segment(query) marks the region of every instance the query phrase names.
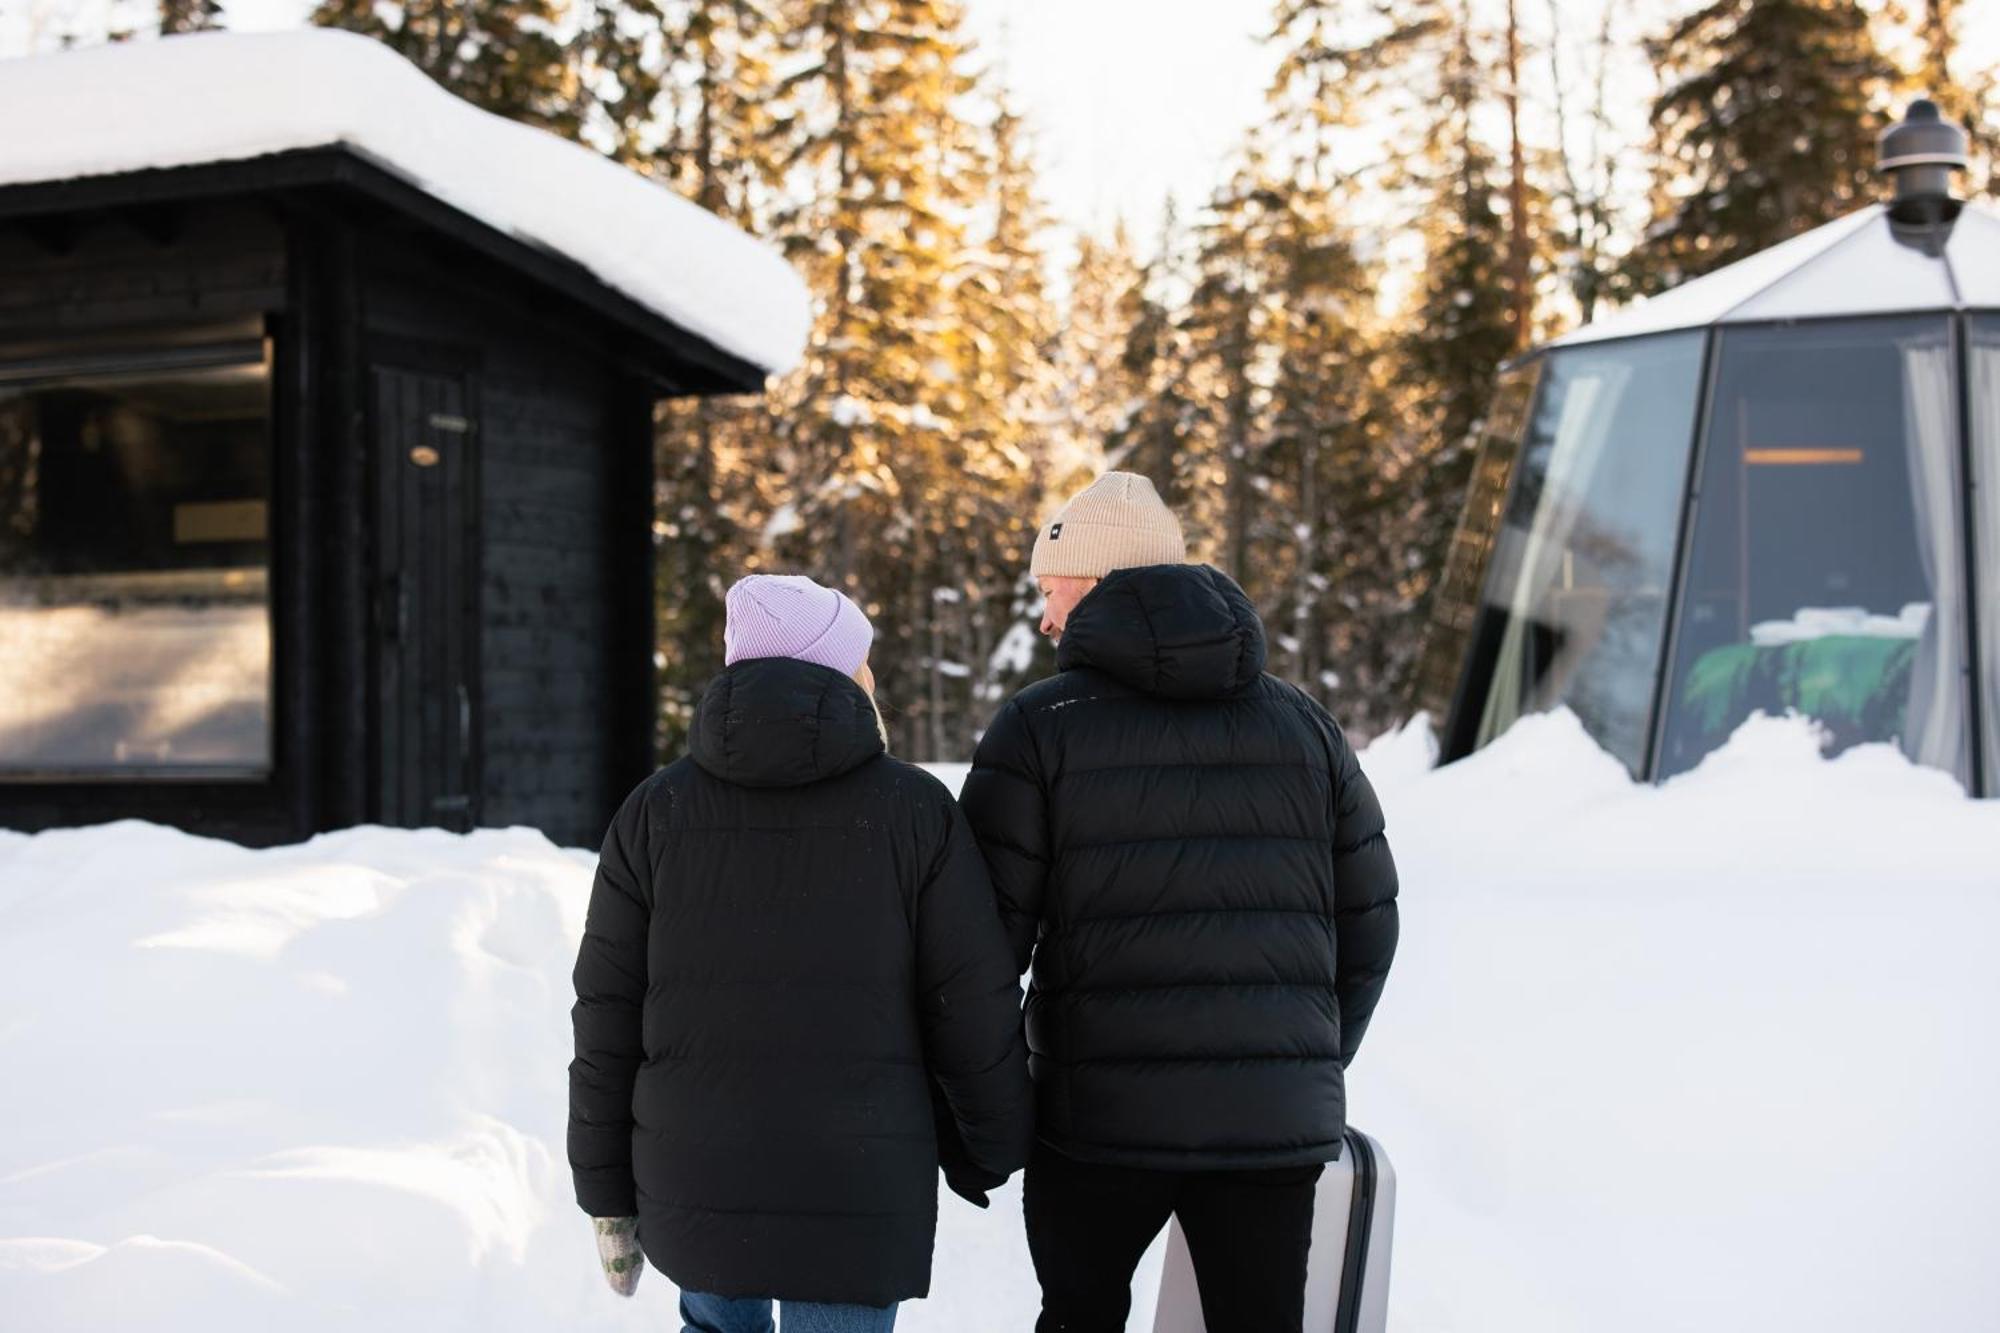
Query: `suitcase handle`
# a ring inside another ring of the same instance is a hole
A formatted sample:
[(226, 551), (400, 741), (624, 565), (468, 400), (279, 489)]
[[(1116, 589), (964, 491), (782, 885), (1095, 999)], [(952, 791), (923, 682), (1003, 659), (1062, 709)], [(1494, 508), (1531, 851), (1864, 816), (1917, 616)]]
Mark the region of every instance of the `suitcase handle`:
[(1344, 1145), (1350, 1156), (1353, 1183), (1351, 1193), (1336, 1318), (1333, 1333), (1358, 1333), (1361, 1309), (1360, 1284), (1370, 1240), (1379, 1172), (1373, 1149), (1366, 1137), (1350, 1126), (1344, 1130)]

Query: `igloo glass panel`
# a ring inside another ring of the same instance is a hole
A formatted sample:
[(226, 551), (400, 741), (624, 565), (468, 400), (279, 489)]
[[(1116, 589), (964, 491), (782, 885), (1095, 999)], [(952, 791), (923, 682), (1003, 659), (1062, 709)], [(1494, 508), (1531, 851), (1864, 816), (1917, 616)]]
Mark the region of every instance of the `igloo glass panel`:
[(1692, 332), (1551, 352), (1523, 443), (1513, 495), (1493, 554), (1475, 646), (1474, 671), (1487, 682), (1484, 698), (1466, 701), (1480, 710), (1476, 745), (1486, 745), (1524, 713), (1567, 705), (1597, 740), (1636, 772), (1642, 767), (1699, 389), (1703, 333)]
[[(40, 779), (261, 773), (270, 766), (270, 633), (267, 526), (270, 479), (268, 375), (261, 348), (251, 344), (254, 361), (179, 367), (97, 366), (46, 375), (0, 363), (0, 643), (0, 776)], [(164, 349), (165, 362), (190, 360), (186, 349)]]
[(2000, 316), (1980, 316), (1971, 321), (1969, 394), (1977, 504), (1976, 622), (1980, 636), (1980, 657), (1984, 679), (1982, 685), (1986, 796), (2000, 796)]
[(1698, 508), (1665, 715), (1659, 771), (1664, 776), (1689, 769), (1754, 713), (1799, 713), (1817, 721), (1834, 752), (1865, 741), (1894, 742), (1913, 758), (1965, 778), (1968, 767), (1957, 397), (1949, 323), (1938, 317), (1727, 330), (1720, 334), (1717, 377), (1703, 447)]

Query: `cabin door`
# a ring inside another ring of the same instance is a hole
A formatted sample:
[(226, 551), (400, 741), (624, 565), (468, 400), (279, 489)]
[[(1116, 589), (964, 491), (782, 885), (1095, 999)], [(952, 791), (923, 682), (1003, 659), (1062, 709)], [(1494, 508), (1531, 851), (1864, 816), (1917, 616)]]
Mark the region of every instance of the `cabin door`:
[(377, 502), (376, 613), (378, 652), (377, 766), (380, 820), (406, 827), (437, 826), (460, 831), (473, 828), (479, 816), (478, 657), (478, 480), (472, 373), (378, 363), (371, 367), (371, 435), (376, 447)]

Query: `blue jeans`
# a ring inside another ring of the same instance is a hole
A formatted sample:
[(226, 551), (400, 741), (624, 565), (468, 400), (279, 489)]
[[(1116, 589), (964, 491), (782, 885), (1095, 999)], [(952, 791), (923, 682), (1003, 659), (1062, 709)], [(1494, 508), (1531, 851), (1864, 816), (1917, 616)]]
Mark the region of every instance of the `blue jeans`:
[[(726, 1298), (683, 1290), (680, 1301), (680, 1314), (685, 1326), (683, 1333), (772, 1333), (773, 1302), (767, 1298)], [(782, 1333), (892, 1333), (898, 1307), (894, 1304), (884, 1307), (787, 1301), (781, 1303)]]

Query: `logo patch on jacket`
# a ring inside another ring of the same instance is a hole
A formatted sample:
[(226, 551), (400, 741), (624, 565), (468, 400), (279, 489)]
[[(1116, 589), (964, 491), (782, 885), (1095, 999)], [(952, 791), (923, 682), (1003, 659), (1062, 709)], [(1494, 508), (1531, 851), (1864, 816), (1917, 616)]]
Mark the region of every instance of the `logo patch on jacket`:
[(1052, 541), (1059, 539), (1063, 528), (1063, 523), (1057, 522), (1050, 527), (1049, 539)]

